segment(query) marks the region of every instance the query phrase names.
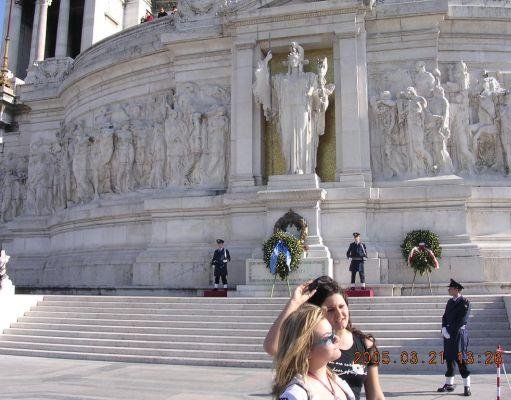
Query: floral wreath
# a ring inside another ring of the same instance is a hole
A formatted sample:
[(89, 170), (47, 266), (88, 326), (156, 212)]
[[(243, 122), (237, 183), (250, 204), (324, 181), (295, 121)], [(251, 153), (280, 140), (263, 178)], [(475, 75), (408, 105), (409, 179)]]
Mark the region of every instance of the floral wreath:
[(408, 233), (401, 245), (402, 254), (409, 266), (413, 269), (415, 273), (422, 275), (426, 272), (429, 273), (434, 269), (439, 269), (439, 264), (437, 258), (441, 258), (442, 250), (438, 236), (434, 233), (428, 230), (416, 230)]
[(307, 246), (305, 245), (308, 235), (308, 226), (306, 220), (298, 214), (291, 209), (285, 214), (285, 215), (278, 219), (274, 226), (273, 234), (280, 230), (285, 232), (290, 225), (294, 225), (300, 232), (300, 236), (299, 240), (301, 241), (303, 249), (307, 251)]
[(301, 240), (281, 230), (277, 230), (270, 238), (263, 243), (263, 259), (270, 272), (276, 276), (278, 275), (281, 280), (286, 280), (290, 273), (298, 269), (300, 264), (303, 250), (303, 245)]

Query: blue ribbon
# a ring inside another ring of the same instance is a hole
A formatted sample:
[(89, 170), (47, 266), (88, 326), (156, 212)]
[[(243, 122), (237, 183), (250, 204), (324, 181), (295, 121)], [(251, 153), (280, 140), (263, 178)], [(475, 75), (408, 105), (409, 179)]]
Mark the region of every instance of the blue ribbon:
[(270, 271), (272, 274), (276, 274), (276, 269), (278, 257), (279, 254), (284, 254), (288, 271), (290, 271), (291, 259), (291, 254), (287, 246), (280, 240), (279, 240), (275, 246), (272, 252), (270, 260)]

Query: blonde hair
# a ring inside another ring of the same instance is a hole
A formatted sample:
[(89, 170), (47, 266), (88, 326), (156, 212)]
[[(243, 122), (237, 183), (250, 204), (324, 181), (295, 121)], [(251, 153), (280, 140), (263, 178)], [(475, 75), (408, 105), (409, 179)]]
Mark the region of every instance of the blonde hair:
[(305, 376), (309, 368), (309, 355), (314, 339), (314, 329), (319, 322), (325, 318), (325, 312), (317, 306), (311, 304), (305, 303), (297, 310), (288, 316), (284, 322), (280, 330), (278, 349), (274, 359), (275, 369), (275, 375), (272, 390), (272, 394), (276, 400), (293, 378), (298, 375)]

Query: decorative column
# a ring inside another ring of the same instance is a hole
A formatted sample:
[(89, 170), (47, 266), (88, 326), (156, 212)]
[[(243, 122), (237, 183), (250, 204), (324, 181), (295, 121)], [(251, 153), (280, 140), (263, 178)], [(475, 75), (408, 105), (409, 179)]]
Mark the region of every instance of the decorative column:
[(357, 23), (356, 32), (336, 33), (334, 48), (334, 61), (336, 66), (335, 79), (336, 89), (335, 93), (336, 97), (336, 179), (344, 186), (350, 186), (363, 187), (370, 186), (371, 179), (369, 137), (367, 86), (366, 44), (366, 35), (363, 23)]
[(255, 43), (251, 42), (249, 43), (238, 43), (234, 45), (233, 54), (233, 70), (231, 86), (231, 158), (229, 186), (231, 190), (235, 190), (239, 188), (254, 186), (253, 160), (253, 115), (254, 103), (252, 91), (253, 73), (253, 58)]
[(34, 61), (40, 61), (44, 60), (45, 54), (46, 37), (47, 19), (47, 12), (52, 0), (38, 0), (39, 8), (39, 14), (37, 32), (37, 40), (35, 53), (35, 57)]
[(70, 0), (60, 0), (60, 5), (59, 12), (57, 33), (55, 53), (55, 57), (62, 58), (67, 56), (68, 46), (69, 14), (70, 16)]
[(30, 60), (29, 65), (33, 64), (35, 60), (35, 56), (37, 44), (37, 39), (39, 20), (40, 11), (40, 7), (37, 7), (37, 4), (36, 4), (34, 12), (31, 41), (30, 52)]
[[(17, 74), (18, 56), (18, 52), (20, 35), (22, 11), (22, 4), (21, 0), (7, 0), (5, 2), (5, 11), (4, 15), (5, 17), (9, 16), (10, 11), (10, 22), (8, 52), (7, 56), (8, 58), (8, 69), (15, 75)], [(2, 38), (2, 50), (1, 55), (5, 56), (5, 44), (3, 41), (6, 37), (8, 27), (6, 21), (4, 21), (4, 30)], [(11, 6), (11, 1), (12, 1), (12, 9)]]
[(80, 52), (82, 52), (88, 48), (91, 47), (94, 41), (93, 35), (94, 33), (95, 12), (96, 6), (96, 0), (88, 0), (84, 2), (84, 7), (83, 16), (81, 41)]

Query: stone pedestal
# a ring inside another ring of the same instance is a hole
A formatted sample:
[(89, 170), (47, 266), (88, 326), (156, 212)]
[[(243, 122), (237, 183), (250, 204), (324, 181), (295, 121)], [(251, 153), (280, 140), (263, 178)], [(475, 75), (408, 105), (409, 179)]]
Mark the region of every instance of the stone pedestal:
[(268, 183), (267, 190), (257, 192), (258, 200), (265, 203), (267, 211), (266, 216), (267, 235), (270, 236), (273, 232), (275, 222), (286, 213), (290, 209), (304, 218), (308, 225), (308, 235), (306, 243), (308, 247), (307, 256), (308, 259), (318, 258), (331, 260), (330, 252), (327, 246), (323, 242), (321, 235), (321, 203), (325, 200), (326, 194), (326, 190), (320, 187), (320, 182), (319, 177), (315, 174), (303, 174), (299, 175), (278, 175), (270, 177)]
[[(265, 204), (267, 210), (266, 215), (266, 224), (267, 238), (273, 233), (274, 227), (278, 219), (291, 209), (306, 220), (308, 228), (308, 236), (306, 241), (307, 251), (304, 255), (298, 270), (290, 274), (289, 281), (292, 290), (297, 285), (305, 281), (323, 275), (333, 276), (333, 262), (329, 249), (323, 242), (321, 235), (321, 204), (325, 199), (326, 191), (320, 187), (319, 177), (315, 174), (301, 174), (299, 175), (283, 175), (271, 176), (266, 190), (257, 192), (258, 199)], [(270, 294), (274, 278), (262, 259), (246, 259), (246, 285), (238, 286), (237, 290), (248, 296), (266, 295)], [(286, 282), (281, 281), (277, 278), (274, 295), (289, 295), (289, 290)]]
[[(238, 285), (236, 295), (245, 297), (270, 296), (272, 286), (274, 277), (270, 272), (263, 260), (259, 259), (246, 259), (246, 285)], [(325, 257), (318, 257), (314, 258), (302, 258), (299, 269), (289, 274), (289, 284), (292, 292), (296, 286), (307, 280), (310, 280), (323, 275), (327, 275), (332, 276), (333, 272), (332, 263), (332, 259)], [(275, 282), (274, 297), (285, 297), (289, 296), (289, 290), (286, 282), (277, 277)]]

